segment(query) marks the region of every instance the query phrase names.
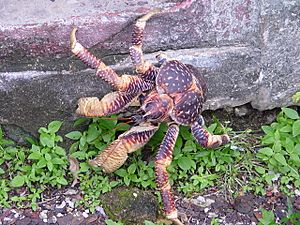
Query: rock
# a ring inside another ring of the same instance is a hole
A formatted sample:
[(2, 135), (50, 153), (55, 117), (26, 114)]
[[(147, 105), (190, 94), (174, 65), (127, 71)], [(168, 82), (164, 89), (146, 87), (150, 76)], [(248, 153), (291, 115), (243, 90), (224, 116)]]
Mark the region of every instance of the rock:
[(70, 214), (66, 215), (67, 216), (57, 218), (57, 224), (60, 225), (75, 225), (79, 224), (78, 225), (82, 223), (84, 219), (81, 215), (81, 217), (74, 217), (73, 215)]
[[(156, 221), (157, 212), (158, 210), (158, 206), (156, 197), (151, 193), (147, 191), (143, 191), (136, 188), (116, 188), (112, 190), (112, 191), (101, 196), (101, 201), (104, 209), (109, 218), (115, 221), (120, 221), (126, 224), (144, 224), (144, 220)], [(133, 195), (136, 194), (136, 197)]]
[[(299, 16), (300, 2), (295, 0), (262, 0), (198, 1), (194, 0), (128, 1), (113, 0), (93, 1), (80, 0), (63, 3), (59, 1), (48, 1), (41, 5), (35, 0), (26, 3), (15, 0), (11, 0), (9, 4), (0, 3), (0, 40), (1, 44), (0, 61), (0, 124), (5, 124), (9, 135), (19, 142), (24, 142), (27, 135), (36, 135), (36, 130), (53, 120), (65, 120), (61, 133), (65, 133), (72, 129), (71, 123), (76, 117), (74, 113), (78, 98), (86, 96), (94, 96), (101, 97), (111, 90), (107, 84), (96, 77), (94, 70), (85, 70), (84, 64), (71, 55), (69, 44), (69, 33), (74, 25), (79, 26), (78, 39), (106, 63), (121, 73), (125, 72), (132, 73), (132, 64), (129, 58), (128, 51), (134, 20), (152, 8), (160, 7), (164, 9), (163, 13), (155, 16), (147, 24), (144, 41), (145, 58), (155, 62), (155, 55), (162, 51), (172, 58), (176, 58), (193, 65), (203, 72), (209, 88), (208, 99), (204, 108), (214, 110), (219, 108), (240, 106), (249, 103), (256, 109), (264, 110), (293, 104), (290, 97), (300, 89), (300, 57), (299, 53), (300, 45), (296, 38), (300, 36)], [(236, 113), (243, 116), (246, 112), (241, 111)]]
[(234, 201), (233, 208), (234, 206), (234, 209), (241, 213), (246, 214), (248, 214), (252, 212), (254, 208), (254, 196), (250, 194), (246, 195), (245, 195), (237, 197)]
[(48, 214), (48, 210), (44, 210), (40, 212), (39, 217), (41, 219), (45, 222), (44, 220), (47, 220), (48, 217), (47, 212)]

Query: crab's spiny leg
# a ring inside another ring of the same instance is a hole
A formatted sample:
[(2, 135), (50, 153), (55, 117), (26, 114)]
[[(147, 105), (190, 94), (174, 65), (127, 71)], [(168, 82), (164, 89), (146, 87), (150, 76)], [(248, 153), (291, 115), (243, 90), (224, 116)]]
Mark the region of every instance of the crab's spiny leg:
[(146, 81), (140, 77), (127, 75), (119, 76), (117, 74), (113, 69), (105, 65), (101, 60), (97, 58), (78, 42), (75, 35), (78, 28), (74, 28), (71, 33), (70, 37), (71, 49), (74, 54), (86, 64), (90, 67), (97, 70), (96, 74), (111, 85), (117, 90), (126, 92), (131, 93), (135, 93), (151, 89), (154, 85), (150, 81), (150, 83)]
[(158, 128), (159, 127), (146, 123), (139, 126), (133, 127), (129, 130), (118, 137), (118, 139), (114, 141), (105, 149), (94, 159), (89, 162), (93, 166), (98, 166), (102, 168), (106, 172), (112, 172), (118, 169), (126, 161), (128, 153), (135, 151), (144, 146), (149, 140)]
[[(153, 79), (152, 77), (154, 72), (155, 74), (156, 69), (152, 64), (144, 60), (142, 48), (142, 41), (147, 20), (148, 20), (154, 15), (160, 12), (162, 10), (158, 9), (156, 9), (151, 11), (137, 20), (136, 24), (134, 26), (132, 36), (132, 47), (130, 47), (130, 55), (134, 65), (135, 65), (137, 72), (147, 79), (150, 74), (152, 76), (149, 76)], [(146, 75), (149, 74), (148, 76)]]
[(197, 121), (191, 126), (191, 130), (193, 135), (199, 144), (207, 148), (214, 148), (227, 143), (231, 140), (227, 134), (219, 135), (214, 135), (208, 132), (203, 126), (204, 122), (202, 116), (201, 116), (198, 121)]
[(179, 133), (179, 127), (175, 124), (171, 124), (169, 127), (167, 132), (160, 146), (156, 157), (155, 164), (156, 183), (161, 193), (162, 199), (164, 206), (164, 210), (167, 218), (177, 223), (177, 224), (181, 224), (178, 218), (177, 211), (175, 206), (174, 199), (171, 188), (168, 178), (169, 178), (167, 171), (167, 167), (171, 164), (172, 160), (173, 149), (175, 145), (176, 140)]
[(92, 97), (80, 98), (78, 102), (78, 107), (76, 111), (77, 114), (82, 116), (93, 117), (98, 117), (111, 115), (119, 112), (129, 105), (138, 95), (139, 94), (131, 93), (131, 94), (124, 92), (120, 92), (116, 91), (118, 92), (107, 93), (100, 101), (97, 97)]

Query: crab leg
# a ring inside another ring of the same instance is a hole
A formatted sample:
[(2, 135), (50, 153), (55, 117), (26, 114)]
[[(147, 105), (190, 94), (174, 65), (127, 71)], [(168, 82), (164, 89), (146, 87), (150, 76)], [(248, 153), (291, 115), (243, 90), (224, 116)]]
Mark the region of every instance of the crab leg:
[(198, 121), (194, 123), (191, 127), (191, 130), (193, 135), (199, 144), (207, 148), (214, 148), (227, 143), (231, 140), (227, 134), (217, 135), (210, 134), (203, 126), (204, 122), (204, 121), (201, 115)]
[(154, 84), (150, 82), (150, 83), (146, 81), (140, 77), (128, 75), (118, 76), (116, 72), (111, 68), (103, 63), (101, 59), (99, 59), (91, 53), (77, 41), (75, 33), (76, 35), (77, 28), (74, 28), (71, 33), (70, 36), (71, 49), (73, 53), (87, 65), (92, 68), (96, 69), (96, 74), (115, 88), (116, 90), (131, 93), (137, 93), (143, 91), (148, 90), (153, 88)]
[(175, 145), (176, 140), (179, 133), (179, 127), (175, 124), (171, 124), (169, 127), (167, 132), (159, 148), (158, 153), (156, 157), (155, 164), (156, 182), (159, 189), (161, 193), (162, 199), (164, 206), (164, 210), (167, 218), (171, 220), (177, 224), (183, 224), (179, 221), (178, 217), (170, 184), (168, 179), (169, 177), (167, 171), (167, 167), (171, 164), (172, 160), (173, 149)]
[(116, 170), (123, 165), (127, 158), (129, 153), (137, 150), (145, 145), (149, 140), (158, 128), (158, 127), (148, 123), (146, 123), (139, 126), (132, 127), (131, 129), (119, 136), (117, 140), (114, 141), (105, 149), (94, 159), (90, 161), (90, 165), (94, 166), (98, 166), (103, 168), (104, 172), (110, 173)]
[(113, 92), (107, 94), (100, 100), (96, 97), (92, 97), (80, 98), (78, 102), (78, 107), (76, 111), (77, 114), (80, 115), (88, 117), (98, 117), (111, 115), (119, 112), (131, 104), (137, 96), (135, 93), (131, 94), (123, 92)]
[(130, 55), (133, 62), (139, 75), (146, 79), (153, 80), (154, 80), (157, 72), (157, 69), (150, 63), (144, 60), (142, 48), (142, 41), (146, 24), (147, 21), (154, 15), (160, 12), (162, 10), (158, 9), (155, 9), (138, 19), (134, 26), (132, 36), (132, 45), (129, 50), (130, 50)]

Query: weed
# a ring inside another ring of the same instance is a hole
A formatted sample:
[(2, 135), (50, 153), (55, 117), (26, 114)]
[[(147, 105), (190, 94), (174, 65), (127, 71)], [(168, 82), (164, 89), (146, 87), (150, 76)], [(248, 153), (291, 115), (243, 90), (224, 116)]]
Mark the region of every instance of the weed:
[[(0, 133), (0, 167), (1, 187), (0, 196), (2, 196), (0, 204), (6, 207), (13, 203), (20, 207), (24, 206), (24, 202), (28, 202), (33, 209), (37, 209), (37, 201), (40, 197), (40, 195), (48, 186), (59, 187), (69, 184), (65, 177), (68, 163), (64, 149), (57, 144), (62, 141), (62, 137), (56, 134), (63, 122), (54, 121), (49, 124), (47, 128), (43, 127), (39, 129), (40, 136), (38, 141), (32, 141), (32, 147), (28, 149), (15, 146), (13, 142), (4, 139), (2, 131)], [(22, 190), (18, 190), (23, 186), (27, 187), (26, 192), (21, 195), (18, 193)]]
[(299, 189), (300, 185), (300, 178), (299, 174), (300, 160), (300, 118), (296, 110), (289, 108), (282, 108), (282, 111), (278, 114), (276, 122), (272, 123), (270, 126), (262, 126), (262, 129), (266, 135), (262, 138), (262, 144), (266, 147), (259, 149), (256, 157), (266, 164), (266, 167), (257, 167), (256, 170), (270, 186), (274, 180), (278, 178), (281, 185), (280, 187), (285, 193), (289, 193), (290, 191), (287, 187), (288, 184)]

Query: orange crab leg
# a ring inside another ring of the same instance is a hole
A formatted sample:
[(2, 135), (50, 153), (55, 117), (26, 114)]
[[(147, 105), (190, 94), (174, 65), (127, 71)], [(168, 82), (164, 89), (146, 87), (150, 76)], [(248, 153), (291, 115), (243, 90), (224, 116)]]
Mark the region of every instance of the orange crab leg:
[(145, 145), (156, 131), (158, 127), (148, 123), (141, 124), (143, 125), (133, 127), (118, 137), (118, 139), (114, 141), (95, 158), (90, 161), (90, 165), (94, 166), (98, 166), (102, 168), (105, 172), (109, 173), (114, 171), (123, 165), (127, 158), (129, 153), (133, 152), (139, 149)]
[(156, 155), (155, 166), (156, 182), (159, 190), (160, 190), (164, 206), (164, 210), (167, 218), (171, 220), (177, 224), (182, 224), (178, 218), (177, 211), (175, 206), (174, 199), (169, 181), (169, 177), (167, 171), (167, 167), (171, 164), (172, 160), (173, 149), (175, 145), (176, 140), (179, 133), (179, 127), (175, 124), (171, 124), (169, 127), (167, 132), (159, 148), (157, 156)]
[(161, 10), (159, 9), (155, 9), (138, 19), (134, 26), (132, 36), (132, 47), (130, 47), (130, 55), (134, 65), (135, 65), (136, 69), (136, 70), (142, 78), (149, 80), (154, 80), (157, 72), (158, 71), (156, 67), (155, 67), (150, 63), (144, 60), (142, 48), (142, 41), (144, 34), (144, 28), (145, 30), (146, 23), (152, 16), (160, 12)]
[(116, 72), (111, 68), (103, 63), (101, 59), (99, 59), (91, 53), (77, 41), (75, 33), (76, 35), (77, 28), (74, 28), (71, 33), (70, 36), (71, 49), (73, 53), (87, 65), (92, 68), (97, 69), (96, 74), (101, 78), (107, 82), (113, 87), (117, 90), (129, 93), (136, 93), (152, 89), (154, 86), (153, 82), (146, 81), (140, 77), (128, 75), (118, 76)]
[(227, 134), (217, 135), (210, 134), (203, 126), (204, 122), (202, 116), (191, 126), (191, 130), (193, 135), (199, 144), (207, 148), (214, 148), (227, 143), (231, 140)]

